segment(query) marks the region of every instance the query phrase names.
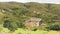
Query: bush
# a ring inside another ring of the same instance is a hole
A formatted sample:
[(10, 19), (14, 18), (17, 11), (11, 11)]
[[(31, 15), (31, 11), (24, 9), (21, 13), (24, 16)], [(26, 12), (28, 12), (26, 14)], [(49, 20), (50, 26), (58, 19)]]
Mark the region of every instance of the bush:
[(60, 24), (55, 24), (48, 26), (47, 29), (50, 30), (56, 30), (56, 31), (60, 30)]
[(8, 20), (5, 20), (3, 25), (4, 27), (9, 29), (11, 31), (15, 31), (18, 27), (16, 23)]

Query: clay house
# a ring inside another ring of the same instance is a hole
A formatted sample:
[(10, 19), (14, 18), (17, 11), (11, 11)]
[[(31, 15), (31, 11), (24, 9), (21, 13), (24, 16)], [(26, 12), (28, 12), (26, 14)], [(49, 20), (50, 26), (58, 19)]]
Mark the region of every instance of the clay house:
[(30, 19), (25, 21), (25, 24), (26, 28), (30, 29), (31, 28), (38, 27), (42, 24), (41, 20), (43, 19), (37, 18), (30, 18)]

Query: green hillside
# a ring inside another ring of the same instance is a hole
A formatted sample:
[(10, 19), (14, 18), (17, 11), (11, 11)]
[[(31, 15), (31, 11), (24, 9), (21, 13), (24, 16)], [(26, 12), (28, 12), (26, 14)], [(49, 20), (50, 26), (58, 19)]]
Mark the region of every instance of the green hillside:
[(34, 17), (37, 18), (41, 18), (43, 23), (46, 23), (48, 26), (56, 23), (56, 24), (60, 24), (60, 5), (58, 4), (45, 4), (33, 2), (24, 3), (10, 2), (0, 2), (0, 25), (1, 23), (2, 27), (7, 28), (12, 31), (14, 31), (18, 28), (25, 28), (24, 24), (23, 23), (30, 18)]

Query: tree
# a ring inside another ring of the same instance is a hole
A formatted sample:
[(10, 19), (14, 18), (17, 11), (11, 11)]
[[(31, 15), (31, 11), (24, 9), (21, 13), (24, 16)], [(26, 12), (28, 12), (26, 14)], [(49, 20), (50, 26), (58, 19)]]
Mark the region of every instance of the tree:
[(18, 27), (16, 23), (8, 20), (5, 20), (3, 26), (7, 28), (11, 31), (15, 31)]

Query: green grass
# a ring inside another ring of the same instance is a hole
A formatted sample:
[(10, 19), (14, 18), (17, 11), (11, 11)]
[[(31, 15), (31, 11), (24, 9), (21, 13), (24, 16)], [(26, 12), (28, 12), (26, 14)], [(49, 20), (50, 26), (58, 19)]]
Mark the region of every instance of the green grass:
[(59, 31), (46, 31), (42, 30), (32, 31), (24, 30), (20, 28), (21, 29), (19, 29), (12, 33), (15, 34), (59, 34)]
[[(51, 31), (53, 30), (49, 31), (41, 30), (33, 31), (25, 30), (21, 28), (17, 28), (19, 29), (14, 32), (10, 33), (9, 32), (10, 32), (7, 28), (3, 28), (2, 32), (7, 32), (10, 34), (59, 34), (59, 31)], [(1, 33), (1, 32), (0, 31), (0, 33)]]

